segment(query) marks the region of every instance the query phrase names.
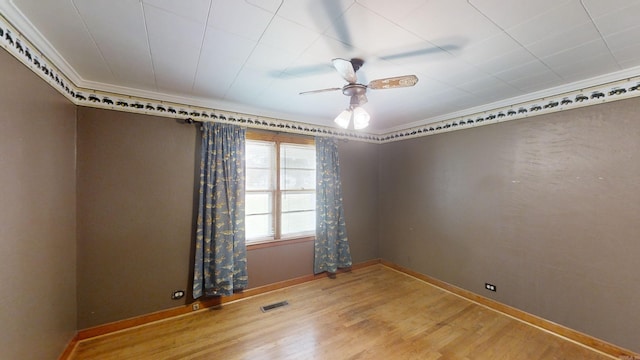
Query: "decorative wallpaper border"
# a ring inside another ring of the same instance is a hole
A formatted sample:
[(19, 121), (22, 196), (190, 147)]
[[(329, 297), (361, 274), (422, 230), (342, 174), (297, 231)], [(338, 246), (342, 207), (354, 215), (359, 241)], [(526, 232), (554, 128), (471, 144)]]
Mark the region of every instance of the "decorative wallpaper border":
[(6, 50), (76, 105), (182, 119), (190, 119), (196, 121), (211, 121), (231, 123), (253, 128), (316, 136), (327, 136), (376, 143), (386, 143), (513, 120), (607, 102), (640, 96), (640, 75), (626, 79), (530, 101), (518, 103), (508, 106), (462, 116), (379, 135), (271, 118), (231, 112), (227, 111), (125, 95), (77, 87), (27, 39), (4, 18), (0, 14), (0, 46)]
[(525, 118), (597, 104), (640, 96), (640, 75), (631, 78), (582, 89), (536, 100), (518, 103), (508, 106), (497, 108), (487, 111), (474, 113), (428, 124), (388, 133), (380, 136), (379, 142), (384, 143), (434, 134), (486, 125)]

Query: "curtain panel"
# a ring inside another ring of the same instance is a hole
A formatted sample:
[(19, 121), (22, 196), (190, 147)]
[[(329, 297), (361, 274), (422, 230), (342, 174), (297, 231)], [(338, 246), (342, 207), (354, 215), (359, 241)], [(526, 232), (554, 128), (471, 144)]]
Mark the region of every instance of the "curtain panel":
[(245, 238), (245, 212), (244, 208), (245, 194), (245, 129), (234, 125), (207, 122), (202, 125), (202, 134), (199, 200), (196, 235), (193, 292), (193, 297), (198, 298), (202, 296), (231, 295), (233, 291), (246, 288), (248, 283)]
[(334, 138), (316, 137), (316, 212), (316, 238), (314, 246), (314, 273), (328, 272), (335, 273), (338, 268), (349, 268), (352, 264), (352, 260), (347, 235), (343, 206), (337, 143)]

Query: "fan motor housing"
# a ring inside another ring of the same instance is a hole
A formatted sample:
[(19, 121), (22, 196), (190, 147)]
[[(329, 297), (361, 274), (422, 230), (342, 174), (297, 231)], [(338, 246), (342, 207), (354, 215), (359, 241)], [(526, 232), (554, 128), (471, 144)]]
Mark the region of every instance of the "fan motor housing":
[(366, 92), (367, 87), (365, 85), (359, 84), (346, 84), (342, 89), (343, 94), (348, 96), (352, 96), (356, 95), (357, 96), (365, 94)]

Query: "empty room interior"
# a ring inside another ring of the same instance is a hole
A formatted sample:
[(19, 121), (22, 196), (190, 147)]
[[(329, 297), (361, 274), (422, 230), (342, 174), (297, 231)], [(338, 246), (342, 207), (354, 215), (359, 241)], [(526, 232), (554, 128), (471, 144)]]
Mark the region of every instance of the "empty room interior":
[(1, 359), (640, 359), (640, 66), (640, 0), (398, 0), (115, 0), (0, 0), (0, 265)]

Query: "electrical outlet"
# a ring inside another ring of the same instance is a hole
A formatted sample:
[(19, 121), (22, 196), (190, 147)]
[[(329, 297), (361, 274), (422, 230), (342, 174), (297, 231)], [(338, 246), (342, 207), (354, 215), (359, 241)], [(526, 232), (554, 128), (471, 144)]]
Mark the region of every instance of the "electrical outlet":
[(485, 289), (495, 292), (497, 291), (496, 286), (492, 284), (489, 283), (485, 283)]
[(193, 311), (196, 311), (200, 309), (200, 307), (199, 303), (193, 303), (192, 306)]
[(177, 290), (173, 292), (171, 296), (171, 299), (175, 300), (180, 299), (184, 297), (185, 293), (183, 290)]

